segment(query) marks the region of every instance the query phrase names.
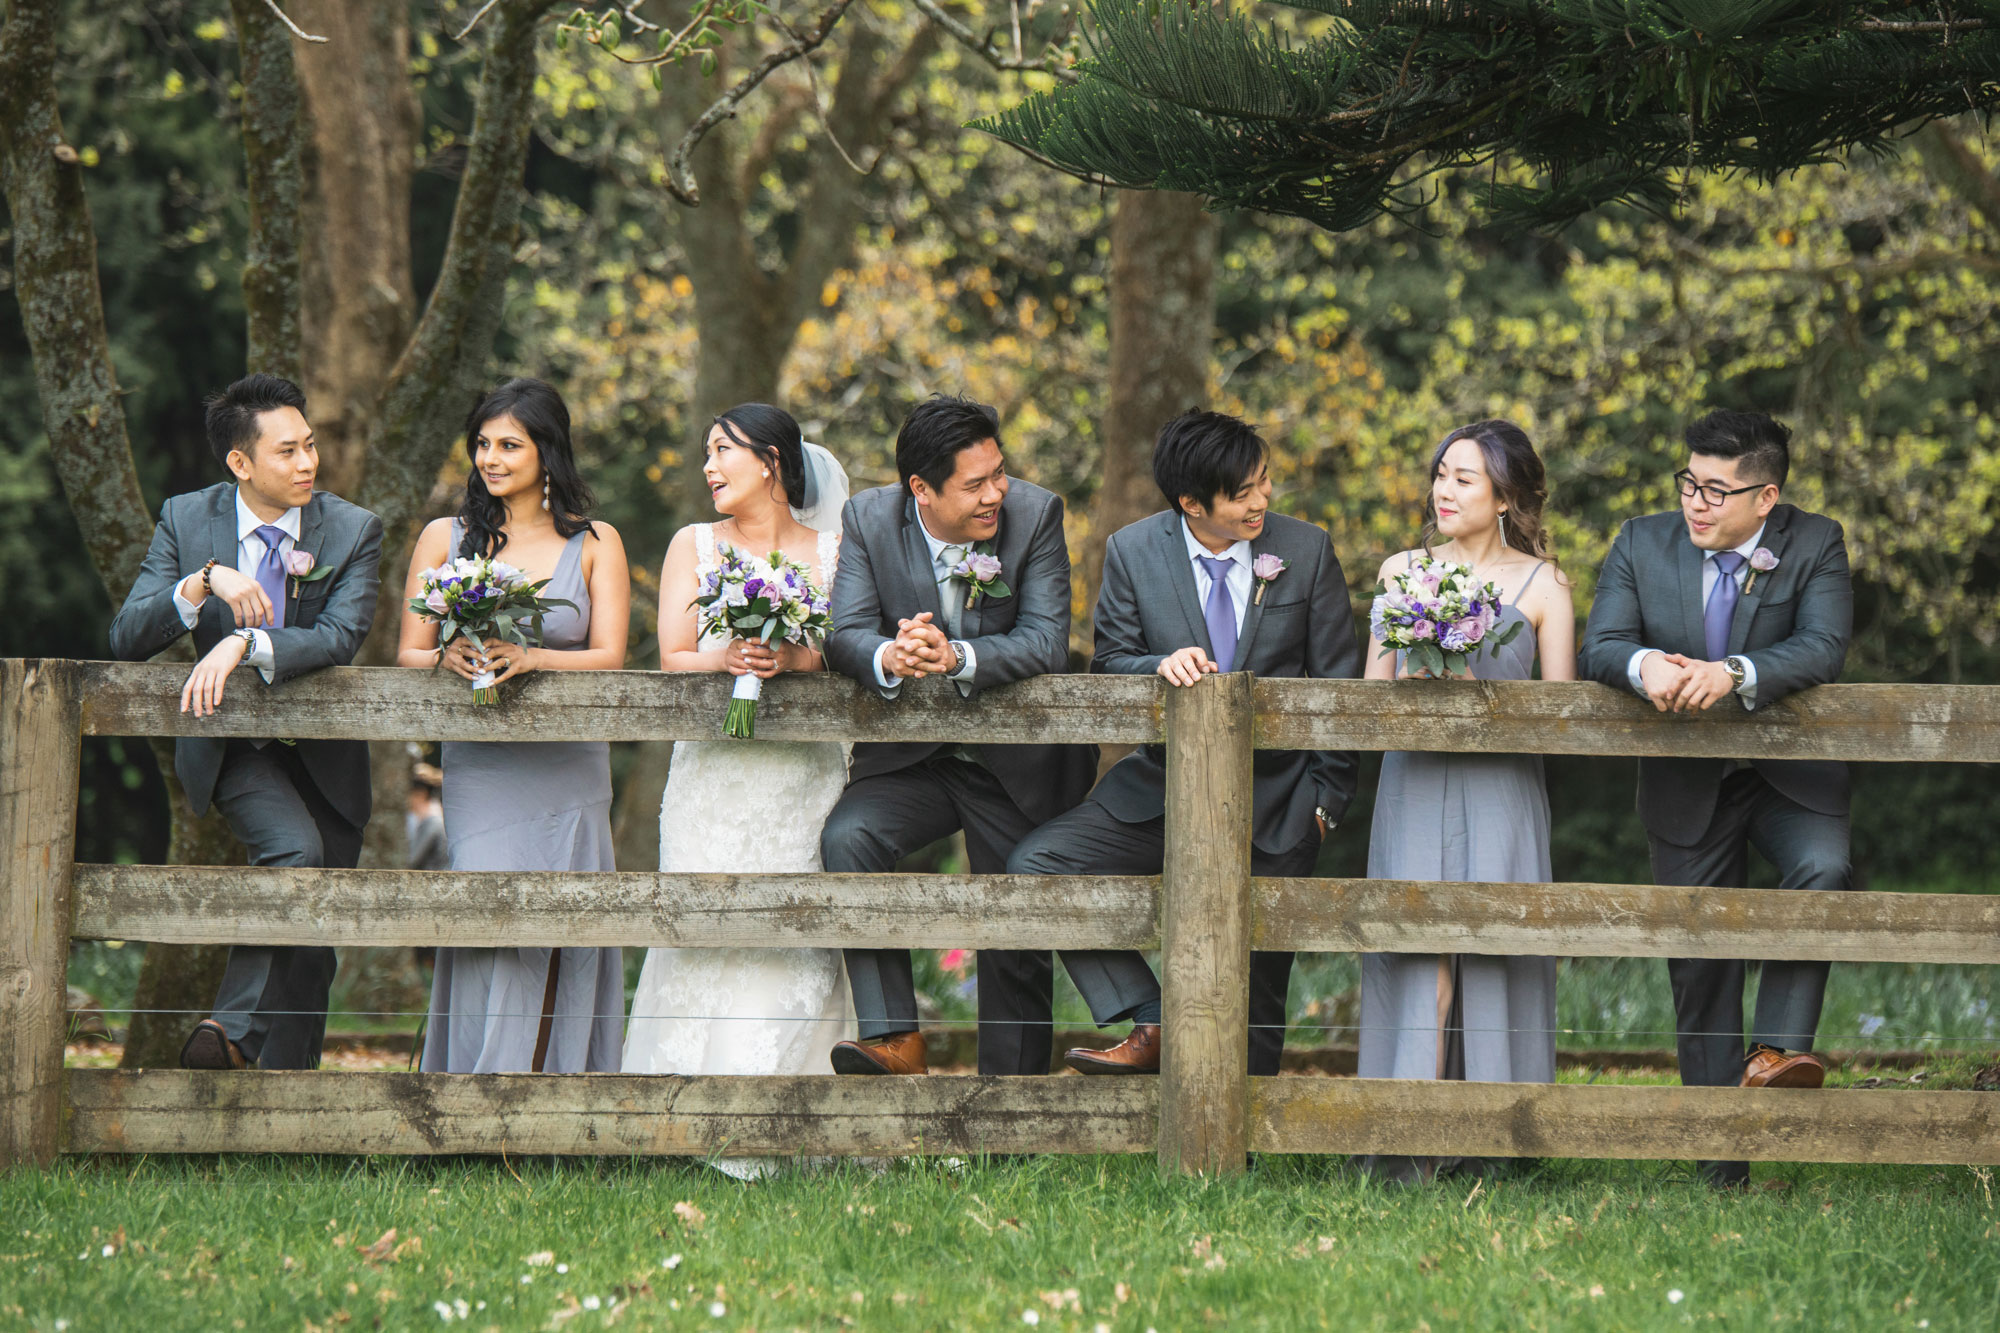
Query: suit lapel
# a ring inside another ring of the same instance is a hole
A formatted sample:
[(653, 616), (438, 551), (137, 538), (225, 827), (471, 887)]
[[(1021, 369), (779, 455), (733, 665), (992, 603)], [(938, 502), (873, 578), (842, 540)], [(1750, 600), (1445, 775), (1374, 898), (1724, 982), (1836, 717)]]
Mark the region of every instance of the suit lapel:
[(240, 564), (240, 549), (236, 510), (236, 492), (234, 486), (224, 486), (218, 490), (216, 503), (212, 506), (210, 526), (211, 546), (210, 556), (219, 564), (237, 570)]
[[(1734, 612), (1727, 644), (1727, 654), (1736, 655), (1743, 651), (1756, 614), (1768, 589), (1768, 577), (1759, 573), (1751, 583), (1751, 588), (1740, 599)], [(1760, 542), (1761, 549), (1768, 549), (1775, 556), (1781, 557), (1789, 537), (1789, 525), (1775, 510)]]
[[(324, 504), (317, 493), (301, 513), (300, 534), (294, 545), (294, 551), (305, 551), (313, 557), (315, 570), (318, 565), (325, 536), (323, 529)], [(303, 587), (296, 580), (288, 579), (286, 592), (285, 625), (294, 623), (294, 615), (299, 599), (298, 593)]]
[[(980, 635), (982, 614), (986, 599), (982, 596), (964, 607), (961, 612), (960, 637), (969, 640)], [(1005, 505), (1003, 500), (995, 537), (992, 544), (994, 555), (999, 556), (1007, 529)], [(1010, 565), (1003, 558), (1003, 570), (1001, 580), (1012, 585)]]
[(944, 618), (938, 585), (933, 573), (933, 563), (914, 499), (906, 498), (902, 538), (907, 572), (914, 586), (918, 612), (929, 611), (936, 625), (943, 626)]
[(1180, 516), (1176, 511), (1163, 515), (1158, 544), (1167, 578), (1173, 587), (1189, 628), (1191, 642), (1198, 645), (1212, 658), (1214, 650), (1201, 609)]
[[(1253, 575), (1249, 595), (1250, 601), (1246, 609), (1233, 665), (1234, 670), (1246, 670), (1251, 659), (1251, 653), (1263, 614), (1262, 598), (1258, 595), (1260, 586)], [(1253, 572), (1256, 558), (1265, 551), (1265, 544), (1269, 539), (1267, 518), (1267, 532), (1251, 543), (1251, 552)]]
[(1704, 553), (1689, 540), (1684, 525), (1680, 530), (1677, 542), (1676, 580), (1684, 612), (1684, 631), (1689, 654), (1699, 659), (1706, 655), (1705, 607), (1702, 594)]

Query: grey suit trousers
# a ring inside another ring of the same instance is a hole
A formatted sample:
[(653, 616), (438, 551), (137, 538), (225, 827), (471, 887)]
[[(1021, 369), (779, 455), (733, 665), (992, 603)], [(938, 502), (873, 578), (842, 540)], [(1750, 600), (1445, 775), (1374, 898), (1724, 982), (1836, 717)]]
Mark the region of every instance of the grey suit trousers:
[[(962, 829), (973, 874), (1001, 873), (1016, 843), (1034, 828), (989, 768), (941, 751), (899, 770), (852, 780), (828, 817), (821, 838), (824, 869), (840, 873), (889, 873), (905, 857)], [(1046, 952), (982, 949), (977, 956), (978, 1067), (981, 1075), (1049, 1074), (1052, 1051), (1052, 966)], [(912, 964), (908, 950), (846, 949), (844, 955), (861, 1038), (867, 1039), (915, 1031), (919, 1028)]]
[[(354, 867), (361, 849), (362, 831), (333, 810), (291, 747), (275, 741), (260, 748), (245, 740), (229, 741), (212, 799), (256, 866)], [(264, 1069), (312, 1069), (319, 1065), (326, 1024), (326, 1006), (338, 959), (333, 948), (301, 946), (239, 946), (231, 949), (212, 1015), (248, 1058)]]
[[(1164, 857), (1164, 817), (1126, 823), (1093, 798), (1038, 829), (1017, 847), (1006, 868), (1010, 874), (1058, 875), (1073, 874), (1148, 875), (1161, 873)], [(1128, 1016), (1139, 1004), (1160, 999), (1160, 985), (1142, 955), (1135, 951), (1064, 951), (1060, 956), (1100, 1026)], [(1287, 952), (1252, 952), (1249, 985), (1249, 1074), (1276, 1075), (1285, 1036), (1287, 991), (1294, 954)], [(1252, 847), (1252, 874), (1300, 878), (1313, 873), (1321, 840), (1311, 835), (1302, 844), (1283, 854), (1269, 854)]]

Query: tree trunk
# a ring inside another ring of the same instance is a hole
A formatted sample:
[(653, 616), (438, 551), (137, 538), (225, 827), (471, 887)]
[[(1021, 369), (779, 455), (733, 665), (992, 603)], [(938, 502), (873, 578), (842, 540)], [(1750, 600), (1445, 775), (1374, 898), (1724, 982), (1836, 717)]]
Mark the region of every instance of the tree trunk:
[(303, 353), (299, 291), (303, 136), (300, 93), (293, 62), (292, 36), (268, 5), (257, 0), (230, 0), (242, 66), (244, 142), (249, 219), (248, 251), (242, 278), (247, 320), (248, 369), (301, 381)]
[[(293, 0), (289, 10), (306, 30), (328, 37), (326, 44), (298, 44), (293, 48), (307, 123), (304, 211), (309, 221), (302, 306), (306, 375), (312, 422), (321, 453), (320, 486), (353, 499), (366, 469), (369, 432), (389, 373), (407, 341), (415, 310), (411, 271), (410, 194), (420, 116), (409, 73), (410, 27), (405, 0)], [(233, 0), (238, 8), (266, 8), (260, 0)]]
[(1194, 194), (1128, 190), (1117, 197), (1112, 224), (1110, 383), (1103, 422), (1101, 478), (1082, 559), (1086, 612), (1077, 627), (1079, 646), (1089, 652), (1090, 615), (1101, 579), (1105, 540), (1120, 528), (1159, 509), (1163, 503), (1152, 481), (1151, 455), (1158, 428), (1175, 415), (1209, 401), (1218, 221)]

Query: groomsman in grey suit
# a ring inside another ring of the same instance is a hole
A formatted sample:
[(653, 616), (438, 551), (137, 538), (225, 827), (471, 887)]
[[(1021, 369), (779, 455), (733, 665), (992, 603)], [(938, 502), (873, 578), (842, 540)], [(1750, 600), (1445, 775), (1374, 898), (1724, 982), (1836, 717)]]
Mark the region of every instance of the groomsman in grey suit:
[[(1729, 706), (1751, 710), (1839, 677), (1851, 638), (1852, 596), (1848, 559), (1838, 522), (1779, 502), (1789, 469), (1788, 429), (1763, 414), (1715, 410), (1687, 429), (1688, 465), (1676, 475), (1682, 508), (1629, 521), (1622, 527), (1603, 565), (1579, 660), (1585, 677), (1639, 693), (1663, 712)], [(1783, 889), (1843, 890), (1849, 887), (1849, 783), (1845, 764), (1825, 761), (1651, 758), (1639, 760), (1638, 811), (1648, 833), (1655, 881), (1671, 885), (1743, 886), (1752, 845), (1777, 868)], [(1743, 960), (1669, 959), (1668, 968), (1677, 1013), (1679, 1061), (1684, 1085), (1819, 1087), (1825, 1071), (1812, 1049), (1829, 967), (1823, 960), (1765, 959), (1748, 1052), (1743, 1045)], [(1747, 1162), (1703, 1162), (1704, 1178), (1724, 1186), (1747, 1180)]]
[[(205, 426), (210, 446), (234, 480), (167, 500), (139, 576), (110, 629), (110, 651), (119, 660), (145, 660), (191, 631), (201, 658), (181, 692), (182, 711), (205, 717), (220, 708), (233, 670), (247, 664), (269, 685), (324, 666), (348, 664), (363, 642), (376, 608), (382, 523), (374, 514), (314, 488), (318, 458), (301, 390), (285, 379), (258, 373), (231, 385), (209, 402)], [(371, 807), (369, 760), (365, 741), (186, 738), (177, 741), (175, 767), (196, 816), (215, 804), (256, 865), (353, 867)], [(331, 948), (259, 947), (232, 948), (211, 1018), (197, 1025), (180, 1054), (185, 1068), (304, 1069), (319, 1065), (327, 999), (337, 960)]]
[[(1189, 411), (1160, 430), (1153, 461), (1155, 479), (1170, 508), (1110, 536), (1095, 617), (1094, 672), (1161, 675), (1176, 686), (1191, 686), (1209, 672), (1248, 671), (1267, 677), (1352, 678), (1363, 669), (1346, 582), (1325, 531), (1272, 512), (1266, 446), (1251, 425), (1218, 412)], [(1017, 874), (1159, 874), (1164, 854), (1165, 757), (1161, 747), (1148, 745), (1116, 764), (1086, 801), (1021, 842), (1007, 868)], [(1356, 788), (1358, 758), (1351, 752), (1261, 751), (1254, 758), (1252, 874), (1308, 877), (1324, 837), (1343, 816)], [(1132, 1034), (1108, 1051), (1072, 1049), (1065, 1062), (1085, 1074), (1157, 1073), (1162, 1042), (1159, 982), (1138, 952), (1072, 952), (1062, 957), (1099, 1026), (1129, 1019)], [(1283, 1043), (1291, 953), (1255, 952), (1251, 962), (1249, 1073), (1276, 1074)]]
[[(895, 457), (901, 483), (856, 494), (846, 505), (826, 658), (832, 667), (895, 700), (907, 680), (941, 674), (968, 700), (986, 688), (1067, 668), (1071, 589), (1061, 498), (1006, 474), (995, 409), (960, 398), (934, 397), (915, 408), (898, 434)], [(963, 829), (972, 873), (999, 873), (1022, 836), (1080, 801), (1096, 773), (1096, 746), (866, 743), (854, 746), (848, 787), (826, 821), (822, 837), (823, 865), (835, 872), (888, 872), (906, 855)], [(1047, 1074), (1052, 1054), (1052, 968), (1046, 951), (980, 950), (978, 958), (979, 1069), (982, 1074)], [(859, 1040), (839, 1043), (830, 1054), (835, 1071), (848, 1074), (923, 1073), (926, 1066), (909, 951), (850, 949), (844, 953), (857, 1015)]]

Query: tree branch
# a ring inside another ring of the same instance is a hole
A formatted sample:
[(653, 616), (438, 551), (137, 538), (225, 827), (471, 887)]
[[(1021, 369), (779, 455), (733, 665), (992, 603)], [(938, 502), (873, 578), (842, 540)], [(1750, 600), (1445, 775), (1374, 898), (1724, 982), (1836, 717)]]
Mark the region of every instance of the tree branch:
[(668, 163), (668, 189), (680, 203), (690, 208), (699, 206), (700, 192), (687, 160), (708, 132), (724, 120), (734, 117), (738, 106), (775, 70), (807, 55), (823, 44), (854, 0), (835, 0), (818, 15), (811, 28), (795, 36), (792, 42), (767, 54), (692, 124), (675, 149)]
[(99, 578), (116, 605), (137, 576), (153, 527), (136, 474), (104, 317), (94, 229), (76, 151), (65, 141), (54, 79), (59, 64), (56, 39), (57, 0), (11, 0), (0, 28), (0, 182), (11, 218), (15, 297), (27, 338), (52, 459)]
[(493, 0), (498, 24), (489, 41), (477, 93), (474, 120), (441, 271), (409, 342), (388, 375), (368, 437), (367, 469), (356, 501), (380, 515), (385, 525), (383, 563), (386, 588), (407, 547), (410, 520), (417, 514), (456, 438), (465, 407), (487, 372), (519, 229), (519, 216), (525, 196), (525, 165), (535, 107), (536, 25), (553, 0)]
[[(323, 36), (316, 36), (303, 31), (280, 7), (276, 0), (265, 0), (265, 4), (271, 14), (284, 24), (294, 36), (301, 40), (313, 43), (325, 43), (329, 40)], [(239, 25), (241, 20), (239, 15)]]
[[(978, 37), (969, 27), (952, 16), (934, 0), (912, 0), (915, 7), (943, 32), (997, 70), (1011, 72), (1036, 72), (1049, 74), (1060, 82), (1074, 84), (1078, 78), (1071, 69), (1055, 64), (1052, 58), (1059, 48), (1054, 41), (1045, 46), (1042, 56), (1034, 61), (1027, 61), (1021, 53), (1018, 7), (1013, 12), (1015, 55), (1009, 56), (995, 48), (990, 34), (984, 38)], [(1065, 37), (1073, 24), (1074, 19), (1065, 29)]]
[(1929, 121), (1912, 136), (1929, 176), (1976, 211), (1991, 228), (2000, 233), (2000, 180), (1954, 131), (1941, 121)]

